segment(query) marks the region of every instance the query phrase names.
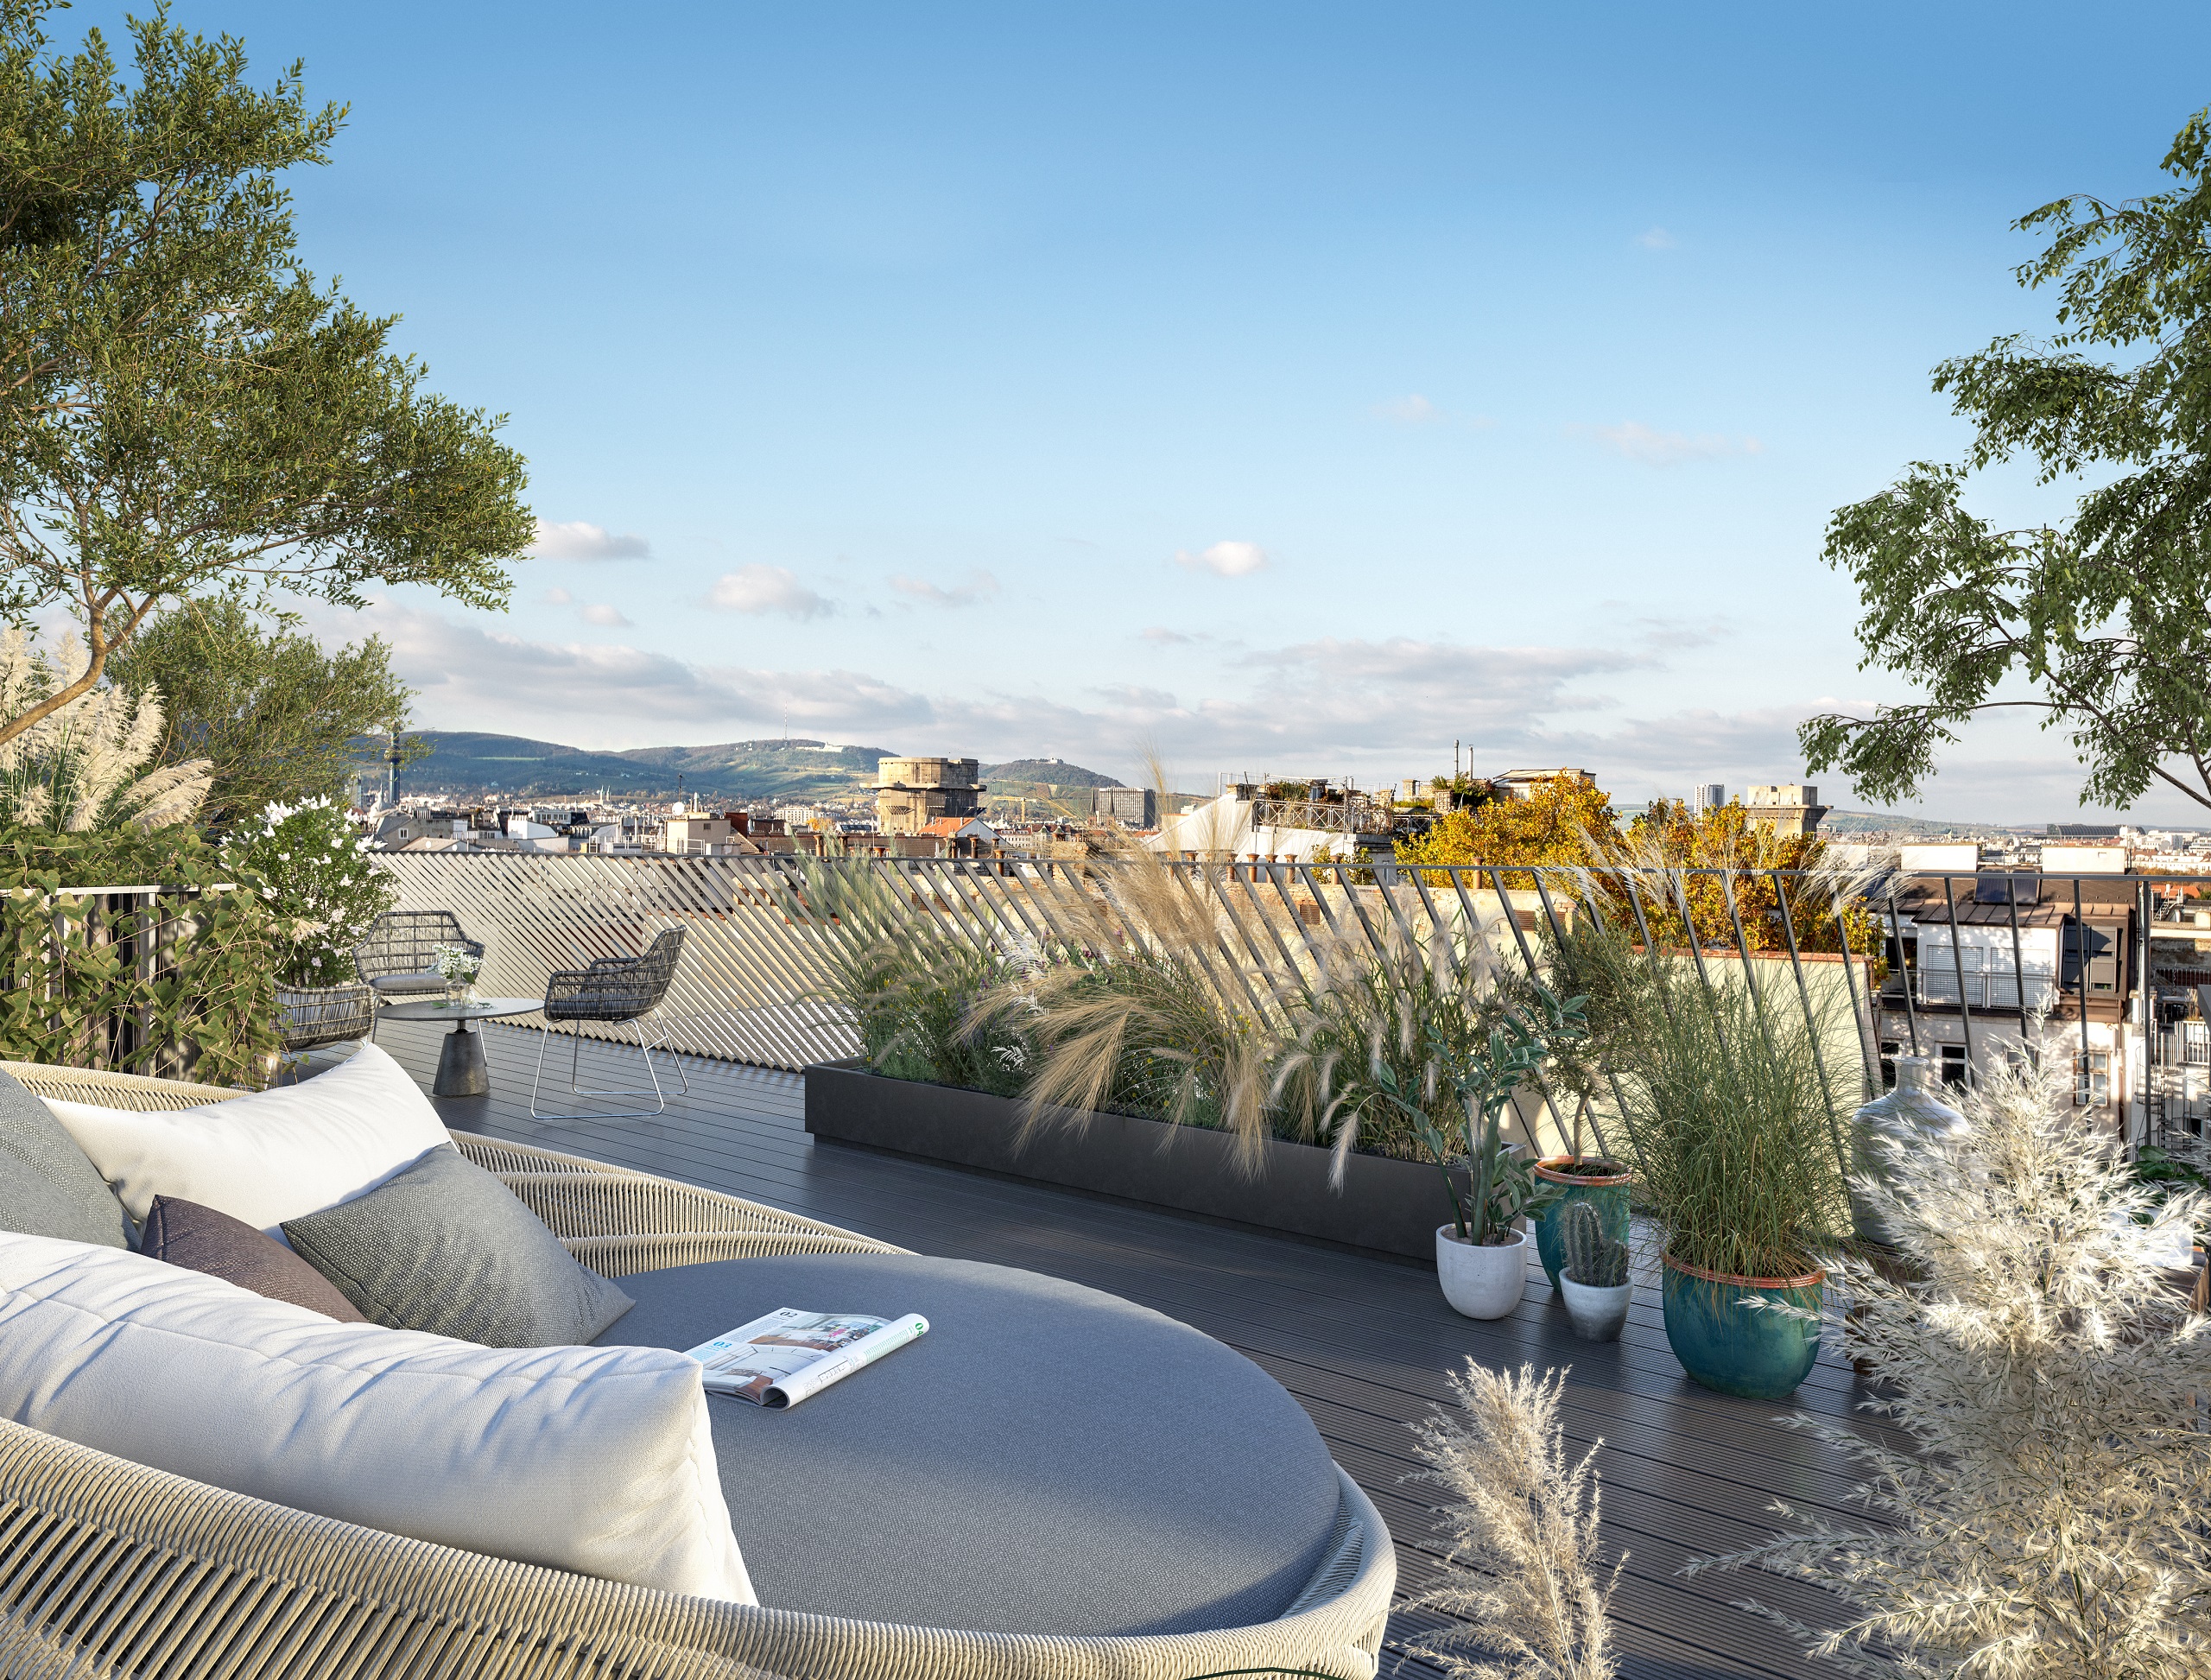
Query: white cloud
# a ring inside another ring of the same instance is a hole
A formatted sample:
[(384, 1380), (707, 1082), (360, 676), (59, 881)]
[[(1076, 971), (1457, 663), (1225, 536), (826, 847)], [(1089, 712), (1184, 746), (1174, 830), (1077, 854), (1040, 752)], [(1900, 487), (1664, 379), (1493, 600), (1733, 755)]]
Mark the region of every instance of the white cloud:
[(1636, 237), (1633, 243), (1645, 249), (1653, 250), (1673, 249), (1680, 243), (1676, 236), (1663, 227), (1654, 225)]
[(582, 561), (649, 558), (649, 548), (645, 538), (633, 535), (618, 535), (589, 522), (552, 523), (539, 519), (531, 552), (540, 559)]
[(750, 564), (722, 575), (713, 585), (706, 601), (718, 609), (754, 615), (781, 613), (801, 619), (827, 616), (835, 611), (832, 602), (801, 584), (789, 569), (761, 564)]
[(1270, 555), (1256, 543), (1241, 541), (1221, 541), (1195, 555), (1186, 550), (1176, 552), (1175, 563), (1188, 569), (1206, 569), (1223, 577), (1241, 577), (1255, 574), (1270, 565)]
[(967, 584), (948, 588), (924, 580), (900, 574), (889, 578), (892, 589), (928, 605), (952, 608), (969, 606), (998, 593), (1001, 586), (991, 572), (979, 569), (970, 573)]
[(1656, 467), (1665, 467), (1692, 461), (1763, 453), (1764, 445), (1755, 437), (1732, 438), (1722, 434), (1661, 431), (1631, 421), (1614, 426), (1569, 427), (1571, 432), (1592, 437), (1604, 447), (1629, 460)]
[(617, 628), (630, 627), (631, 622), (616, 607), (610, 604), (594, 604), (585, 606), (580, 614), (584, 622), (596, 626)]
[(1443, 410), (1424, 396), (1415, 393), (1377, 404), (1373, 411), (1378, 417), (1409, 425), (1418, 425), (1439, 422), (1446, 417)]
[(1169, 645), (1187, 644), (1201, 638), (1198, 636), (1175, 631), (1163, 626), (1150, 626), (1141, 632), (1141, 639), (1156, 644)]
[[(1412, 640), (1328, 639), (1203, 662), (1175, 675), (1184, 692), (1131, 685), (1048, 695), (953, 685), (930, 695), (852, 669), (776, 670), (700, 666), (627, 646), (542, 643), (381, 601), (358, 613), (311, 605), (308, 618), (331, 646), (373, 631), (392, 644), (395, 669), (421, 695), (416, 714), (425, 727), (491, 730), (600, 749), (737, 739), (790, 727), (812, 737), (915, 751), (960, 751), (993, 760), (1046, 753), (1134, 777), (1148, 742), (1201, 786), (1217, 771), (1354, 773), (1375, 782), (1443, 769), (1455, 738), (1479, 769), (1544, 763), (1587, 764), (1619, 800), (1681, 796), (1696, 782), (1790, 781), (1804, 776), (1795, 728), (1821, 701), (1750, 709), (1628, 715), (1606, 692), (1605, 678), (1664, 670), (1654, 655), (1600, 648), (1481, 646)], [(2075, 809), (2080, 772), (2063, 753), (2036, 754), (2037, 734), (2023, 726), (2014, 739), (1990, 738), (1973, 758), (1953, 754), (1917, 807), (1931, 815), (2007, 821), (2097, 819)], [(1847, 785), (1815, 777), (1830, 803), (1855, 804)], [(2177, 807), (2164, 820), (2192, 820)]]
[(573, 603), (573, 598), (570, 591), (563, 587), (554, 586), (546, 590), (542, 598), (545, 604), (558, 605), (566, 605)]

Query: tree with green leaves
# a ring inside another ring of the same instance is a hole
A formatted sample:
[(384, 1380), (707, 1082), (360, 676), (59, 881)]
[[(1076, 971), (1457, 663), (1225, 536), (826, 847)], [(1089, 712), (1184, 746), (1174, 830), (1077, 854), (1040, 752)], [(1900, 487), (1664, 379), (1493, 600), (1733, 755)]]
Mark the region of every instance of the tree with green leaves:
[[(1863, 717), (1829, 713), (1807, 720), (1799, 740), (1812, 770), (1840, 767), (1862, 796), (1882, 802), (1912, 795), (1967, 720), (1988, 711), (2026, 709), (2068, 735), (2087, 774), (2081, 799), (2125, 808), (2157, 783), (2211, 807), (2211, 111), (2189, 121), (2163, 162), (2176, 187), (2125, 203), (2070, 194), (2021, 217), (2015, 227), (2050, 236), (2045, 250), (2016, 271), (2024, 287), (2057, 287), (2056, 334), (2043, 342), (2011, 335), (1935, 369), (1934, 385), (1975, 428), (1961, 463), (1916, 462), (1891, 488), (1833, 516), (1824, 557), (1859, 583), (1862, 665), (1904, 675), (1922, 696)], [(2040, 482), (2087, 481), (2066, 523), (2004, 530), (1965, 506), (1971, 476), (2014, 460), (2031, 463)]]
[(225, 832), (252, 821), (267, 807), (341, 798), (354, 763), (356, 738), (388, 730), (405, 717), (412, 694), (390, 668), (390, 647), (377, 636), (327, 650), (286, 616), (268, 620), (236, 595), (186, 600), (149, 619), (109, 664), (113, 683), (134, 693), (157, 690), (165, 712), (164, 732), (154, 761), (162, 765), (207, 760), (213, 783), (200, 813), (203, 827)]
[(0, 0), (0, 617), (19, 622), (42, 607), (64, 604), (79, 622), (89, 659), (73, 686), (0, 722), (2, 744), (105, 681), (110, 661), (164, 604), (243, 588), (260, 597), (282, 592), (358, 607), (371, 583), (422, 583), (480, 608), (504, 605), (510, 586), (504, 564), (531, 540), (523, 460), (496, 437), (502, 422), (425, 390), (423, 366), (387, 347), (396, 318), (366, 315), (300, 265), (284, 171), (326, 162), (345, 111), (308, 108), (296, 63), (264, 91), (249, 86), (244, 44), (189, 35), (156, 16), (130, 22), (136, 73), (126, 80), (97, 29), (71, 54), (51, 50), (45, 26), (54, 0)]

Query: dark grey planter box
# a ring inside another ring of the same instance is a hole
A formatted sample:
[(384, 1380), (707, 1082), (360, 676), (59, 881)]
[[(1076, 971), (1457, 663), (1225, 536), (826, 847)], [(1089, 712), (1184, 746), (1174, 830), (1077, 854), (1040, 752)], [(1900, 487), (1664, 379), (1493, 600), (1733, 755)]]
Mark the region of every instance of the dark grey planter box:
[(877, 1075), (851, 1064), (817, 1064), (805, 1071), (805, 1127), (814, 1136), (1026, 1178), (1434, 1263), (1435, 1229), (1452, 1220), (1450, 1201), (1436, 1168), (1381, 1157), (1352, 1155), (1340, 1192), (1329, 1185), (1330, 1151), (1301, 1144), (1270, 1140), (1256, 1175), (1239, 1163), (1232, 1138), (1223, 1132), (1120, 1115), (1093, 1113), (1085, 1125), (1047, 1119), (1023, 1144), (1019, 1100)]

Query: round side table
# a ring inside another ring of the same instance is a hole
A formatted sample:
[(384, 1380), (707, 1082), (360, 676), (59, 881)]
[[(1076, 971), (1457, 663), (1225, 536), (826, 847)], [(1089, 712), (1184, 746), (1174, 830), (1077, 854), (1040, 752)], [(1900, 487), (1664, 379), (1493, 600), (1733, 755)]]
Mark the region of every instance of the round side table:
[(472, 1022), (529, 1013), (543, 1007), (542, 998), (479, 998), (453, 1004), (442, 998), (426, 998), (388, 1005), (380, 1011), (383, 1019), (413, 1021), (451, 1021), (453, 1028), (444, 1038), (432, 1094), (438, 1097), (484, 1096), (490, 1092), (488, 1072), (480, 1034), (472, 1030)]

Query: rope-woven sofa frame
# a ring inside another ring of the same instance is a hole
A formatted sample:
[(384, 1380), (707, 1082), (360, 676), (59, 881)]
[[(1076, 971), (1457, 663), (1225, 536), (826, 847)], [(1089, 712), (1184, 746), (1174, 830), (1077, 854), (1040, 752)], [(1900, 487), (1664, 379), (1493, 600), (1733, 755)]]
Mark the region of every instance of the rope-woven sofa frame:
[[(1365, 1680), (1375, 1672), (1396, 1568), (1385, 1527), (1365, 1493), (1340, 1471), (1343, 1506), (1328, 1558), (1283, 1616), (1259, 1626), (1171, 1636), (1054, 1638), (903, 1626), (689, 1598), (411, 1540), (218, 1489), (0, 1420), (0, 1677), (95, 1680), (1186, 1680), (1214, 1674), (1306, 1673)], [(712, 1260), (789, 1253), (906, 1252), (858, 1234), (739, 1198), (531, 1146), (453, 1132), (459, 1151), (505, 1182), (583, 1263), (609, 1277)], [(223, 1087), (39, 1065), (0, 1063), (35, 1093), (117, 1107), (174, 1110), (238, 1095)]]

